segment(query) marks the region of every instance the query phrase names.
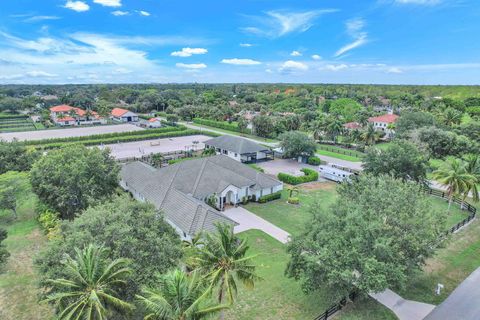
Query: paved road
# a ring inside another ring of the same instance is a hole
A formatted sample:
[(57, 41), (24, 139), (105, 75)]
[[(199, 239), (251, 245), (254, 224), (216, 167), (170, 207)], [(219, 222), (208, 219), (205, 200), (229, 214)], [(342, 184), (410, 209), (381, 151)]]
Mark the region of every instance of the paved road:
[(374, 294), (370, 294), (370, 296), (394, 312), (399, 319), (400, 320), (421, 320), (435, 308), (435, 305), (428, 304), (404, 299), (400, 296), (391, 290), (388, 289), (380, 293)]
[(328, 156), (320, 155), (321, 154), (316, 154), (316, 156), (320, 158), (322, 160), (328, 162), (326, 163), (331, 163), (346, 167), (352, 169), (359, 170), (363, 170), (362, 166), (363, 162), (354, 162), (340, 159)]
[(25, 140), (38, 140), (56, 138), (86, 136), (98, 134), (121, 132), (126, 132), (144, 130), (143, 128), (130, 124), (120, 124), (118, 125), (111, 125), (88, 127), (79, 127), (64, 129), (41, 130), (20, 132), (4, 133), (0, 134), (0, 140), (11, 141), (15, 139), (20, 141)]
[(242, 207), (235, 207), (227, 210), (223, 212), (225, 215), (232, 219), (240, 225), (234, 226), (234, 232), (238, 233), (252, 229), (257, 229), (262, 231), (266, 233), (279, 241), (284, 244), (289, 241), (290, 234), (282, 229), (263, 219)]

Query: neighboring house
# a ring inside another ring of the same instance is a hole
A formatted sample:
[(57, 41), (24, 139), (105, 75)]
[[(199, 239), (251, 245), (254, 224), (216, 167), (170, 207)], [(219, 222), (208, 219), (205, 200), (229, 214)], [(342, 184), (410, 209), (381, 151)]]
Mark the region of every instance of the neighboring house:
[(205, 148), (214, 148), (217, 154), (222, 154), (243, 163), (254, 163), (260, 161), (270, 160), (273, 159), (273, 151), (250, 140), (234, 136), (224, 135), (205, 141)]
[(123, 122), (137, 122), (140, 120), (139, 119), (138, 115), (126, 109), (120, 108), (113, 108), (111, 112), (111, 118), (118, 121)]
[(389, 125), (393, 124), (398, 120), (399, 116), (394, 114), (387, 114), (379, 116), (370, 118), (369, 117), (368, 122), (373, 124), (375, 130), (384, 132), (389, 136), (394, 133), (394, 130), (389, 128)]
[(160, 128), (162, 125), (161, 121), (157, 118), (152, 118), (148, 120), (147, 126), (150, 128)]
[(327, 165), (320, 165), (319, 168), (320, 177), (330, 180), (338, 182), (348, 181), (350, 180), (350, 176), (354, 174), (354, 173), (335, 167), (329, 164)]
[[(188, 160), (159, 169), (154, 168), (142, 162), (135, 162), (126, 164), (122, 167), (120, 185), (138, 200), (153, 203), (157, 209), (164, 211), (166, 220), (178, 231), (182, 238), (188, 239), (203, 230), (214, 231), (216, 222), (222, 222), (234, 225), (237, 224), (226, 215), (219, 211), (230, 205), (236, 205), (247, 199), (255, 201), (262, 196), (283, 190), (283, 184), (279, 181), (223, 155), (218, 155), (210, 157)], [(215, 208), (206, 203), (211, 203)]]
[(94, 111), (86, 111), (80, 108), (67, 105), (60, 105), (49, 108), (50, 112), (50, 118), (56, 125), (65, 126), (90, 125), (106, 124), (106, 119), (100, 116)]
[(362, 128), (361, 124), (357, 122), (350, 122), (346, 123), (342, 126), (347, 130), (353, 130), (357, 129), (357, 130)]
[(454, 319), (469, 320), (476, 320), (480, 319), (480, 285), (479, 287), (480, 279), (480, 268), (477, 268), (474, 272), (457, 287), (442, 303), (434, 308), (423, 320), (450, 320)]

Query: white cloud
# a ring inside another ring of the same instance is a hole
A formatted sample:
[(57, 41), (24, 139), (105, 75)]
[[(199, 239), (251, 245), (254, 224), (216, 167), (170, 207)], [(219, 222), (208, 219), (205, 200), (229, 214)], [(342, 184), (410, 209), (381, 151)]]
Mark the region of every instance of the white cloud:
[(74, 1), (68, 0), (65, 4), (64, 6), (65, 8), (73, 10), (77, 12), (83, 12), (88, 11), (90, 7), (89, 6), (88, 4), (82, 1)]
[(338, 71), (343, 70), (348, 68), (349, 67), (345, 64), (339, 64), (337, 65), (329, 64), (325, 66), (325, 69), (332, 71)]
[(291, 52), (290, 55), (295, 57), (302, 56), (302, 53), (298, 51), (295, 50)]
[(337, 50), (334, 56), (337, 57), (342, 55), (354, 49), (364, 45), (364, 44), (368, 43), (368, 33), (363, 31), (365, 25), (365, 21), (360, 18), (357, 18), (346, 21), (346, 31), (348, 35), (355, 39), (354, 41), (344, 46)]
[(32, 16), (23, 20), (25, 22), (35, 22), (49, 20), (56, 20), (61, 19), (61, 18), (57, 16), (53, 16), (41, 15), (39, 16)]
[(438, 4), (442, 2), (442, 0), (395, 0), (395, 3), (400, 4), (409, 4), (426, 5), (434, 5)]
[(203, 69), (207, 67), (207, 65), (203, 63), (191, 64), (180, 63), (176, 63), (176, 67), (188, 69)]
[(253, 45), (254, 44), (246, 43), (240, 43), (240, 47), (252, 47)]
[(136, 11), (142, 16), (148, 16), (152, 15), (150, 13), (146, 11), (140, 10), (141, 11)]
[(225, 64), (240, 65), (258, 65), (262, 63), (259, 61), (254, 60), (250, 59), (244, 59), (235, 58), (231, 59), (224, 59), (220, 62)]
[(112, 15), (117, 16), (122, 16), (129, 15), (129, 12), (127, 11), (116, 10), (116, 11), (111, 12)]
[(261, 36), (274, 37), (280, 37), (295, 32), (304, 32), (311, 28), (315, 19), (322, 15), (339, 11), (336, 9), (324, 9), (320, 10), (315, 10), (300, 12), (276, 11), (270, 11), (266, 12), (266, 16), (258, 17), (250, 17), (256, 22), (262, 25), (261, 27), (251, 26), (243, 28), (241, 29), (245, 32)]
[(204, 54), (205, 54), (209, 51), (207, 49), (203, 48), (193, 48), (185, 47), (187, 48), (182, 48), (182, 50), (180, 51), (175, 51), (171, 53), (171, 56), (184, 57), (189, 57), (193, 55)]
[(322, 58), (320, 55), (316, 54), (315, 54), (310, 57), (314, 60), (321, 60)]
[(32, 71), (26, 72), (26, 75), (32, 77), (47, 77), (49, 78), (58, 76), (58, 75), (42, 71), (34, 70)]
[(398, 67), (392, 67), (388, 69), (387, 68), (387, 73), (392, 73), (399, 74), (403, 73), (402, 69), (401, 69)]
[(121, 0), (93, 0), (93, 2), (99, 4), (103, 6), (114, 7), (119, 7), (123, 4), (121, 4)]
[(280, 66), (279, 71), (285, 73), (289, 73), (297, 71), (305, 71), (309, 69), (308, 65), (307, 65), (304, 63), (296, 61), (291, 60), (287, 60), (289, 61), (286, 61)]

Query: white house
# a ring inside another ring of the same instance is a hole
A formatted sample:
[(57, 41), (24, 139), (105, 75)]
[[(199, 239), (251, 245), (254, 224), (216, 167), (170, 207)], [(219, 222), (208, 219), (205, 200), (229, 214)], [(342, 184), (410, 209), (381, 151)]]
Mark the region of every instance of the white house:
[(215, 230), (215, 222), (236, 223), (228, 217), (228, 211), (220, 212), (229, 206), (235, 206), (246, 200), (258, 201), (260, 197), (283, 190), (283, 183), (265, 174), (259, 172), (224, 155), (215, 156), (184, 161), (160, 169), (156, 169), (141, 162), (126, 163), (122, 168), (120, 185), (131, 193), (137, 200), (150, 202), (164, 212), (166, 220), (177, 229), (183, 238), (188, 238), (203, 230), (211, 231)]
[(150, 128), (160, 128), (162, 125), (161, 121), (157, 118), (152, 118), (148, 120), (147, 126)]
[(273, 152), (268, 148), (260, 145), (250, 140), (234, 136), (224, 135), (205, 141), (205, 148), (213, 148), (217, 152), (215, 153), (225, 155), (237, 161), (244, 163), (254, 163), (260, 161), (270, 160), (273, 159)]
[(369, 117), (368, 122), (373, 124), (374, 128), (378, 131), (382, 131), (389, 135), (394, 133), (394, 130), (389, 128), (389, 124), (393, 124), (394, 123), (398, 120), (399, 116), (394, 114), (387, 114), (379, 116), (370, 118)]
[(63, 126), (91, 125), (106, 124), (106, 119), (98, 115), (98, 113), (94, 111), (86, 111), (80, 108), (67, 105), (60, 105), (49, 108), (50, 112), (50, 118), (56, 125)]
[(126, 109), (120, 108), (113, 108), (111, 112), (111, 118), (117, 121), (124, 122), (137, 122), (140, 120), (139, 119), (138, 115), (133, 112)]

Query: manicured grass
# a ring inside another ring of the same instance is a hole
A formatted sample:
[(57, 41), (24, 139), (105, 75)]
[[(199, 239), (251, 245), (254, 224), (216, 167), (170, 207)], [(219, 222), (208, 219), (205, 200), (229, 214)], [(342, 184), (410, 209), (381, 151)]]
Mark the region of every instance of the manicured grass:
[[(257, 255), (255, 261), (257, 272), (262, 280), (257, 282), (253, 290), (248, 290), (239, 284), (238, 297), (232, 309), (226, 312), (225, 319), (239, 320), (264, 319), (286, 320), (295, 319), (313, 319), (331, 305), (337, 301), (330, 299), (327, 291), (320, 289), (315, 293), (306, 294), (302, 291), (300, 283), (284, 275), (288, 257), (284, 245), (259, 230), (249, 230), (239, 235), (248, 239), (251, 248), (249, 253)], [(370, 299), (366, 299), (366, 301), (360, 300), (354, 304), (347, 307), (344, 312), (339, 314), (339, 319), (377, 320), (394, 319), (385, 308)]]
[(220, 132), (232, 135), (235, 135), (252, 139), (256, 140), (260, 142), (264, 142), (273, 143), (278, 142), (278, 140), (271, 139), (269, 138), (265, 138), (253, 135), (240, 133), (239, 132), (231, 131), (214, 127), (212, 127), (195, 123), (191, 123), (190, 126), (193, 126)]
[(384, 150), (388, 148), (392, 143), (390, 142), (381, 142), (377, 144), (373, 147), (383, 150)]
[[(409, 278), (408, 286), (399, 292), (399, 293), (406, 298), (428, 303), (437, 304), (441, 303), (467, 276), (480, 266), (480, 222), (477, 218), (468, 226), (452, 236), (447, 241), (444, 248), (438, 249), (435, 256), (427, 260), (423, 272), (419, 271)], [(445, 286), (440, 295), (435, 295), (435, 290), (439, 282)]]
[[(18, 196), (18, 217), (16, 220), (12, 218), (11, 212), (4, 211), (0, 211), (0, 225), (8, 230), (8, 237), (5, 241), (7, 248), (11, 255), (6, 266), (5, 272), (0, 274), (0, 319), (33, 320), (52, 319), (53, 312), (47, 304), (37, 302), (39, 291), (37, 287), (38, 278), (33, 265), (33, 259), (46, 242), (46, 237), (40, 229), (35, 217), (34, 208), (36, 200), (27, 183), (25, 188)], [(22, 184), (26, 182), (25, 176), (21, 176)]]
[[(317, 154), (321, 155), (328, 156), (339, 159), (354, 162), (360, 162), (363, 160), (357, 156), (358, 155), (353, 156), (355, 151), (352, 151), (351, 155), (349, 155), (350, 150), (346, 151), (347, 153), (348, 154), (344, 154), (337, 152), (329, 151), (325, 150), (321, 149), (321, 147), (318, 147), (316, 151)], [(329, 150), (330, 150), (330, 145), (329, 147), (328, 145)], [(331, 149), (331, 150), (335, 150), (333, 149)]]
[(351, 149), (343, 148), (339, 146), (332, 145), (319, 143), (317, 148), (320, 148), (325, 151), (329, 151), (346, 155), (349, 155), (353, 157), (362, 158), (365, 154), (361, 152), (354, 149)]
[(298, 195), (300, 201), (300, 205), (293, 205), (286, 203), (288, 196), (288, 190), (283, 190), (281, 199), (262, 204), (256, 203), (245, 204), (245, 208), (281, 228), (294, 235), (300, 234), (303, 230), (305, 225), (311, 217), (309, 209), (312, 204), (317, 203), (323, 209), (327, 210), (330, 205), (334, 202), (337, 196), (335, 189), (336, 184), (331, 182), (325, 183), (315, 183), (310, 186), (317, 186), (318, 189), (307, 190), (309, 185), (302, 186)]

